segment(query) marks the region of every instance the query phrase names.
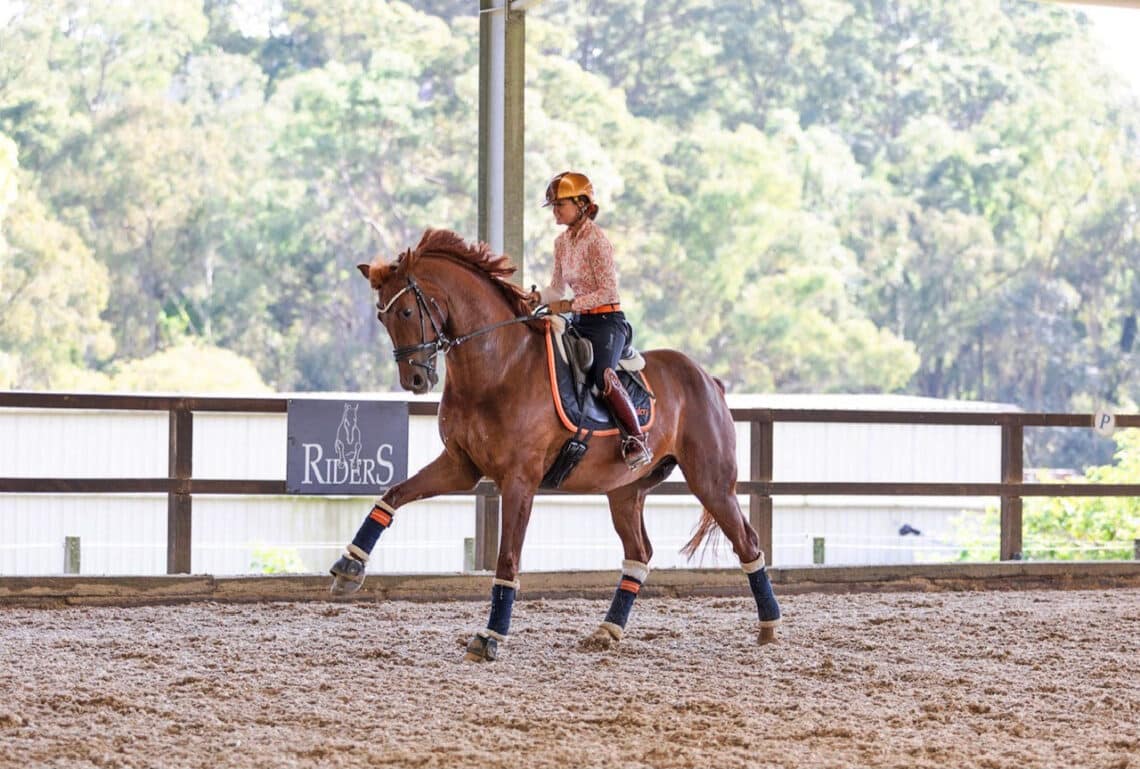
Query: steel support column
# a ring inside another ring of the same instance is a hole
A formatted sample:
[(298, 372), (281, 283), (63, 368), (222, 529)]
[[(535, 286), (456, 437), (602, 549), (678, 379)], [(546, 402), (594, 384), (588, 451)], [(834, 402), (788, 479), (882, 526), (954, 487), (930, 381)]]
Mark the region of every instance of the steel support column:
[(523, 217), (524, 193), (523, 184), (525, 53), (525, 11), (512, 9), (510, 0), (480, 0), (479, 141), (478, 238), (491, 246), (494, 251), (508, 254), (520, 268), (512, 278), (523, 285)]

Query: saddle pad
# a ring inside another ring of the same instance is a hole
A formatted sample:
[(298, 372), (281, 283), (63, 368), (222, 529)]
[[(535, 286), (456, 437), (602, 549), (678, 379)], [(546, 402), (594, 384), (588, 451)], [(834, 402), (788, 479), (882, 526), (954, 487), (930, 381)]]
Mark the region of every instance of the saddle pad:
[[(560, 420), (566, 429), (575, 432), (580, 429), (593, 431), (597, 436), (617, 435), (619, 430), (604, 402), (587, 386), (580, 403), (569, 365), (561, 355), (555, 353), (552, 327), (547, 323), (545, 332), (547, 359), (554, 405)], [(617, 375), (630, 396), (642, 427), (646, 431), (651, 427), (655, 416), (655, 397), (643, 371), (633, 372), (619, 370)]]

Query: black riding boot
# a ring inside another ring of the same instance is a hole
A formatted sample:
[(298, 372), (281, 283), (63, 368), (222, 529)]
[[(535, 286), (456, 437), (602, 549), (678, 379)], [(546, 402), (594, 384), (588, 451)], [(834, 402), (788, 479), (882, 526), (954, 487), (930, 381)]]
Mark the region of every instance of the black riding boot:
[(607, 368), (603, 374), (605, 386), (602, 396), (604, 400), (625, 433), (621, 448), (623, 460), (632, 471), (652, 462), (652, 454), (642, 430), (632, 401), (613, 369)]

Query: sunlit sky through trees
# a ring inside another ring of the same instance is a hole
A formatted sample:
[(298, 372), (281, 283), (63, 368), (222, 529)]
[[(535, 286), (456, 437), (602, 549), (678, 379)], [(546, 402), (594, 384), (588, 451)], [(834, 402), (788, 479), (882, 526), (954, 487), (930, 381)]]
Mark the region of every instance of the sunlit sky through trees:
[(1103, 40), (1109, 60), (1132, 82), (1135, 89), (1140, 93), (1140, 46), (1136, 45), (1140, 38), (1140, 9), (1102, 6), (1076, 5), (1070, 6), (1085, 13), (1093, 22), (1097, 35)]

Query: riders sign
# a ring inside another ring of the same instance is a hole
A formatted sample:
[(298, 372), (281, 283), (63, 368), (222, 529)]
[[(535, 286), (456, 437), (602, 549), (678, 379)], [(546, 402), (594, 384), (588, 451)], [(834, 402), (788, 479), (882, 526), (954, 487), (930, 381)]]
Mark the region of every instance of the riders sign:
[(290, 399), (288, 405), (287, 431), (288, 435), (286, 488), (289, 493), (323, 495), (366, 495), (377, 494), (407, 477), (408, 437), (408, 408), (406, 402)]

